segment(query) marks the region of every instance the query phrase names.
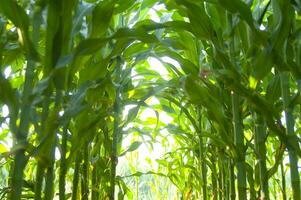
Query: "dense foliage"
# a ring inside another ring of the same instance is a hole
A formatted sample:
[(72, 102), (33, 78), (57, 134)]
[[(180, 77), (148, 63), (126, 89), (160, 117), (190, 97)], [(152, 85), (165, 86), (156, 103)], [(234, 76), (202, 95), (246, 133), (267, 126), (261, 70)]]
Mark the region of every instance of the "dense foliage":
[(115, 199), (301, 199), (300, 185), (301, 71), (301, 0), (295, 0), (58, 0), (0, 0), (0, 199), (50, 199), (90, 199), (94, 200)]

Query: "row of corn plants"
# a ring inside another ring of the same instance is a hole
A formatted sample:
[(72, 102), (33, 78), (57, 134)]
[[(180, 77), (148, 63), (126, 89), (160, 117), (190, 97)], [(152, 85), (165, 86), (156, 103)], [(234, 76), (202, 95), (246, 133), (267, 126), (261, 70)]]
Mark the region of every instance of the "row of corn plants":
[[(146, 0), (136, 1), (106, 0), (26, 1), (0, 0), (0, 105), (8, 110), (6, 115), (2, 109), (0, 136), (1, 173), (5, 180), (0, 183), (1, 189), (0, 198), (16, 200), (23, 199), (136, 199), (147, 198), (139, 195), (139, 181), (146, 177), (156, 177), (147, 181), (160, 193), (164, 186), (156, 186), (157, 179), (168, 180), (177, 188), (175, 199), (289, 199), (300, 200), (300, 194), (300, 79), (301, 75), (300, 60), (300, 19), (301, 5), (300, 1), (268, 0), (174, 0)], [(139, 149), (141, 145), (157, 143), (158, 138), (163, 138), (160, 144), (166, 148), (166, 153), (162, 158), (148, 162), (160, 165), (156, 169), (149, 171), (130, 170), (132, 174), (121, 175), (118, 171), (119, 160)], [(156, 116), (143, 122), (142, 113), (151, 109)], [(123, 140), (132, 134), (137, 136), (128, 146), (123, 146)], [(166, 76), (157, 72), (161, 65), (167, 70)], [(171, 122), (163, 122), (163, 114), (172, 118)], [(136, 187), (126, 185), (129, 179), (134, 180)], [(149, 62), (149, 57), (158, 60), (162, 65)], [(172, 199), (159, 193), (155, 198)], [(155, 98), (159, 102), (151, 105), (150, 100)], [(166, 141), (167, 136), (173, 138), (173, 143)]]
[[(193, 110), (205, 109), (206, 117), (210, 122), (210, 137), (207, 133), (206, 126), (202, 129), (194, 127), (195, 131), (206, 138), (210, 138), (205, 145), (205, 149), (211, 150), (211, 140), (220, 141), (222, 149), (217, 149), (213, 152), (207, 151), (208, 155), (203, 158), (198, 156), (200, 164), (206, 162), (212, 179), (211, 186), (203, 176), (201, 185), (206, 184), (206, 189), (219, 187), (216, 189), (211, 189), (210, 196), (215, 199), (240, 199), (277, 198), (281, 194), (283, 199), (290, 197), (294, 199), (300, 199), (300, 173), (298, 161), (300, 154), (298, 128), (294, 121), (298, 121), (299, 71), (299, 44), (292, 41), (298, 38), (299, 20), (299, 3), (286, 4), (282, 1), (268, 1), (264, 2), (248, 1), (209, 1), (203, 2), (179, 1), (167, 3), (168, 8), (177, 10), (184, 18), (188, 18), (191, 26), (187, 31), (191, 33), (195, 41), (196, 48), (200, 48), (194, 56), (199, 57), (199, 61), (191, 56), (193, 50), (190, 44), (186, 56), (199, 69), (199, 75), (190, 73), (184, 78), (183, 87), (188, 103), (193, 104)], [(282, 182), (278, 188), (272, 190), (270, 185), (274, 185), (278, 178), (281, 173)], [(209, 193), (203, 189), (202, 198), (207, 198)], [(286, 176), (283, 167), (287, 168), (290, 177)], [(184, 112), (189, 119), (197, 120), (197, 117), (190, 117)], [(210, 155), (219, 156), (214, 160)], [(179, 104), (180, 109), (186, 106)], [(200, 171), (199, 175), (205, 173)], [(192, 125), (196, 122), (191, 121)], [(212, 134), (216, 131), (217, 135)]]

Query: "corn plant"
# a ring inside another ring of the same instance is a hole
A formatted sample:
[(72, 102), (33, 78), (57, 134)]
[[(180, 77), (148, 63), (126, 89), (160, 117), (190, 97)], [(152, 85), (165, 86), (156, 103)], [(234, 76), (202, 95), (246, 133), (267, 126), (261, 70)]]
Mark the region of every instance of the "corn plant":
[[(3, 178), (0, 182), (0, 199), (58, 199), (62, 200), (73, 199), (232, 199), (300, 199), (300, 90), (301, 86), (300, 53), (300, 19), (301, 1), (267, 0), (162, 0), (158, 1), (150, 0), (36, 0), (0, 0), (0, 173)], [(162, 155), (158, 158), (154, 156), (142, 157), (146, 147), (154, 155), (160, 151)]]

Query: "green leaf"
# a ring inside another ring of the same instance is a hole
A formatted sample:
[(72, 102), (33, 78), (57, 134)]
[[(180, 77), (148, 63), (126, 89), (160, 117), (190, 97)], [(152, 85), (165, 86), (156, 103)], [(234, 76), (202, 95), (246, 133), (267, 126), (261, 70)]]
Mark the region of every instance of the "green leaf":
[(127, 150), (127, 152), (131, 152), (134, 151), (139, 148), (139, 147), (142, 143), (143, 142), (136, 141), (134, 142), (133, 142)]
[(123, 200), (124, 199), (124, 195), (122, 191), (119, 191), (118, 194), (118, 200)]
[(123, 53), (124, 57), (127, 58), (132, 58), (134, 56), (141, 54), (142, 52), (146, 52), (150, 50), (150, 47), (144, 43), (140, 42), (132, 44), (130, 46), (126, 48), (126, 49)]
[(2, 76), (2, 74), (0, 74), (0, 102), (3, 103), (7, 104), (9, 108), (10, 116), (12, 119), (10, 120), (16, 120), (15, 118), (18, 111), (19, 104), (18, 100), (19, 100), (17, 97), (16, 92), (12, 87), (9, 81)]
[(29, 25), (29, 19), (26, 13), (22, 7), (18, 5), (16, 1), (12, 0), (0, 0), (0, 13), (2, 13), (18, 27), (24, 30), (24, 31), (28, 29)]
[(127, 117), (126, 123), (128, 123), (134, 121), (134, 119), (137, 117), (140, 107), (139, 105), (129, 110)]
[(279, 75), (275, 75), (269, 82), (268, 87), (267, 85), (266, 96), (267, 101), (271, 102), (275, 102), (281, 95), (281, 89), (280, 91), (281, 85), (281, 80)]
[(262, 80), (271, 70), (273, 65), (272, 58), (271, 49), (267, 48), (266, 48), (255, 57), (252, 59), (255, 59), (254, 63), (253, 74), (254, 72), (254, 77), (258, 80)]
[(199, 104), (201, 104), (209, 101), (209, 93), (205, 88), (198, 84), (198, 80), (199, 81), (197, 76), (186, 76), (183, 80), (183, 88), (188, 97), (192, 103)]
[(43, 91), (49, 86), (49, 82), (50, 78), (49, 76), (45, 78), (40, 81), (39, 82), (35, 88), (34, 88), (32, 92), (34, 95), (43, 93)]
[(29, 18), (23, 8), (17, 4), (17, 2), (13, 0), (0, 0), (0, 13), (4, 14), (4, 15), (16, 25), (21, 30), (19, 36), (19, 40), (25, 51), (29, 59), (38, 60), (38, 54), (33, 45), (29, 37), (28, 28), (29, 30)]
[(167, 56), (174, 59), (175, 60), (179, 63), (182, 69), (187, 75), (191, 74), (193, 75), (198, 74), (198, 68), (194, 63), (187, 59), (182, 57), (181, 55), (175, 52), (165, 48), (160, 48), (156, 49), (156, 55), (161, 56)]
[(0, 145), (0, 155), (5, 153), (8, 152), (8, 148), (7, 150), (6, 146), (4, 146), (1, 142)]
[(126, 153), (131, 152), (137, 150), (142, 143), (143, 142), (136, 141), (134, 142), (129, 146), (127, 150), (120, 154), (119, 157), (124, 156)]
[(128, 175), (123, 177), (123, 178), (128, 177), (135, 177), (133, 176), (137, 177), (141, 177), (142, 176), (151, 174), (152, 175), (156, 175), (164, 177), (168, 177), (164, 174), (160, 173), (151, 171), (145, 172), (144, 173), (139, 171), (138, 171), (133, 174)]
[(101, 39), (88, 39), (84, 40), (79, 44), (75, 50), (74, 55), (77, 56), (82, 56), (92, 54), (94, 53), (102, 47), (105, 43), (109, 41), (109, 39), (107, 38), (103, 38)]
[(136, 28), (132, 29), (126, 28), (121, 28), (111, 37), (114, 38), (122, 38), (133, 39), (141, 41), (147, 43), (155, 43), (159, 42), (157, 38), (154, 34), (148, 34), (146, 30), (142, 28)]
[(100, 1), (94, 8), (92, 15), (92, 27), (91, 38), (99, 37), (103, 35), (106, 32), (111, 20), (115, 5), (115, 0), (108, 0), (104, 1)]
[(84, 84), (82, 84), (78, 90), (79, 91), (74, 92), (74, 93), (71, 97), (70, 101), (68, 103), (64, 113), (62, 117), (61, 118), (60, 122), (62, 122), (62, 124), (66, 123), (73, 117), (75, 117), (82, 111), (86, 108), (86, 105), (83, 104), (83, 99), (85, 98), (87, 90), (91, 87), (91, 83), (87, 82)]
[(73, 37), (74, 35), (79, 33), (83, 25), (84, 17), (88, 15), (91, 15), (94, 9), (95, 5), (80, 5), (75, 17), (74, 22), (72, 28), (72, 33)]
[(252, 14), (250, 9), (247, 4), (240, 0), (218, 0), (219, 4), (225, 8), (229, 11), (233, 13), (238, 13), (242, 19), (246, 21), (250, 27), (250, 28), (254, 29), (255, 28), (254, 25)]
[[(134, 40), (138, 40), (147, 43), (155, 43), (159, 42), (155, 35), (151, 34), (148, 34), (144, 29), (140, 28), (133, 29), (125, 28), (121, 28), (115, 33), (110, 37), (106, 38), (100, 38), (88, 39), (81, 41), (79, 45), (78, 45), (73, 53), (74, 57), (70, 56), (74, 59), (75, 55), (76, 56), (81, 56), (90, 55), (97, 52), (98, 51), (108, 42), (113, 40), (114, 39), (126, 39), (126, 41)], [(69, 64), (67, 63), (73, 60), (67, 57), (66, 59), (62, 58), (61, 62), (60, 60), (60, 65), (65, 64)], [(126, 44), (128, 43), (127, 41)]]
[(114, 13), (121, 13), (125, 11), (137, 3), (137, 1), (135, 0), (127, 0), (126, 4), (124, 1), (125, 0), (117, 0), (116, 3), (116, 8), (114, 9)]
[(169, 165), (169, 162), (164, 159), (156, 159), (156, 162), (166, 167), (170, 166)]
[(100, 79), (105, 77), (108, 71), (107, 69), (107, 65), (108, 61), (106, 60), (102, 60), (98, 62), (92, 62), (94, 61), (88, 62), (86, 63), (85, 67), (81, 70), (79, 71), (80, 75), (80, 82), (87, 82), (85, 81)]
[(211, 23), (211, 21), (205, 10), (204, 6), (198, 6), (194, 4), (184, 1), (180, 0), (182, 1), (178, 1), (178, 3), (183, 4), (187, 9), (187, 14), (190, 20), (191, 25), (191, 29), (192, 29), (195, 35), (201, 39), (213, 39), (215, 36), (215, 32)]
[(275, 28), (272, 34), (273, 44), (273, 48), (280, 54), (282, 54), (282, 50), (284, 46), (283, 46), (290, 32), (292, 25), (292, 21), (294, 17), (294, 11), (290, 3), (288, 3), (284, 0), (279, 0), (275, 1), (272, 1), (272, 5), (274, 17), (273, 19)]

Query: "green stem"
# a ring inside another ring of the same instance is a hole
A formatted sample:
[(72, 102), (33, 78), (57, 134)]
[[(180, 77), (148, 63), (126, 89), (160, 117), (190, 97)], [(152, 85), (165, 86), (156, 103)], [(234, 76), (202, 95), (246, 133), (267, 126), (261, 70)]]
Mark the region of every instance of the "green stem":
[(13, 172), (12, 176), (11, 183), (12, 190), (10, 198), (12, 200), (20, 200), (21, 198), (22, 189), (23, 183), (23, 172), (27, 162), (27, 159), (25, 155), (24, 154), (24, 149), (21, 149), (16, 152), (14, 165), (13, 166)]
[[(45, 165), (42, 161), (38, 160), (37, 164), (36, 177), (35, 190), (35, 194), (34, 199), (37, 200), (41, 200), (42, 198), (42, 189), (43, 181), (45, 174)], [(50, 93), (51, 92), (47, 91), (48, 95), (47, 94), (43, 103), (43, 112), (41, 117), (41, 121), (42, 123), (40, 129), (37, 126), (38, 134), (37, 139), (40, 143), (41, 142), (41, 138), (45, 137), (44, 129), (47, 123), (46, 121), (49, 114), (50, 97)]]
[(212, 168), (211, 183), (212, 181), (212, 198), (213, 200), (217, 200), (218, 198), (218, 191), (217, 180), (217, 176), (216, 171), (217, 173), (216, 166), (216, 159), (215, 155), (212, 154), (210, 160), (211, 160)]
[(207, 170), (205, 160), (204, 152), (204, 148), (202, 139), (200, 139), (200, 146), (201, 162), (201, 169), (202, 173), (203, 185), (202, 185), (203, 199), (206, 200), (207, 198)]
[(121, 81), (121, 77), (120, 76), (122, 71), (120, 58), (117, 58), (117, 63), (115, 74), (116, 72), (116, 77), (115, 84), (117, 84), (116, 91), (116, 98), (114, 104), (114, 112), (113, 117), (114, 115), (113, 134), (112, 143), (111, 162), (111, 170), (110, 191), (109, 196), (110, 200), (114, 200), (115, 192), (115, 184), (116, 168), (118, 160), (117, 155), (117, 151), (118, 139), (121, 138), (120, 135), (119, 122), (120, 124), (120, 105), (121, 101), (120, 96), (121, 87), (120, 85)]
[(88, 148), (88, 144), (86, 144), (85, 147), (83, 154), (84, 156), (84, 162), (82, 166), (82, 177), (81, 186), (82, 200), (88, 200), (89, 195), (89, 191), (88, 187), (89, 183), (88, 175), (89, 175), (88, 171), (89, 167), (89, 157)]
[(75, 200), (79, 199), (77, 198), (78, 190), (79, 175), (79, 171), (81, 160), (81, 152), (79, 152), (76, 158), (74, 170), (73, 180), (72, 187), (72, 198), (70, 199)]
[(229, 200), (230, 198), (230, 191), (229, 193), (230, 189), (230, 182), (229, 178), (228, 163), (226, 159), (225, 162), (224, 170), (225, 176), (225, 200)]
[(34, 200), (41, 200), (42, 198), (42, 188), (44, 176), (44, 171), (45, 169), (39, 161), (38, 163), (36, 173), (36, 178), (35, 189), (35, 193)]
[(235, 178), (234, 169), (234, 165), (232, 160), (229, 160), (229, 173), (230, 179), (229, 177), (230, 181), (230, 198), (231, 200), (235, 200), (236, 195), (235, 190)]
[(99, 198), (99, 194), (98, 190), (99, 186), (98, 178), (97, 174), (98, 170), (97, 164), (96, 162), (93, 166), (92, 175), (92, 194), (91, 199), (94, 200), (98, 200)]
[(67, 134), (68, 128), (67, 130), (67, 125), (65, 125), (62, 134), (61, 152), (60, 168), (59, 181), (59, 199), (61, 200), (65, 200), (65, 189), (66, 181), (65, 179), (67, 171), (66, 164), (67, 164), (66, 161), (67, 143)]
[(255, 148), (258, 155), (259, 169), (260, 183), (261, 189), (261, 193), (262, 191), (261, 197), (265, 199), (265, 200), (269, 200), (269, 193), (268, 176), (266, 164), (266, 152), (267, 154), (265, 142), (266, 136), (266, 126), (264, 122), (262, 117), (259, 115), (256, 116), (255, 135)]
[(282, 161), (280, 166), (281, 168), (281, 174), (282, 188), (282, 194), (283, 200), (286, 200), (287, 199), (286, 190), (286, 181), (284, 167), (283, 165), (283, 161)]
[(244, 135), (243, 131), (241, 118), (240, 111), (239, 97), (237, 93), (232, 93), (232, 104), (233, 114), (234, 130), (235, 144), (237, 148), (238, 152), (238, 156), (236, 165), (237, 171), (237, 178), (238, 198), (239, 200), (243, 200), (247, 199), (246, 190), (246, 177), (245, 160), (245, 156)]
[(139, 200), (139, 177), (135, 177), (136, 187), (136, 199)]
[(249, 199), (252, 200), (256, 200), (256, 192), (254, 182), (254, 171), (252, 167), (250, 165), (246, 164), (246, 167), (249, 168), (246, 172), (247, 176), (247, 178), (249, 186)]
[(29, 114), (31, 110), (31, 104), (30, 95), (33, 87), (34, 71), (34, 65), (33, 61), (29, 60), (27, 64), (25, 75), (25, 80), (22, 98), (22, 102), (20, 120), (20, 125), (16, 134), (16, 143), (15, 145), (18, 149), (15, 154), (15, 159), (14, 164), (12, 169), (13, 171), (11, 179), (11, 186), (12, 190), (10, 198), (12, 200), (20, 200), (22, 191), (23, 183), (23, 174), (28, 159), (25, 155), (25, 149), (27, 145), (27, 138), (30, 121)]
[(222, 165), (223, 173), (223, 194), (224, 200), (225, 200), (229, 199), (228, 194), (228, 178), (227, 174), (228, 176), (227, 171), (228, 173), (227, 168), (227, 162), (226, 157), (224, 157), (222, 163), (223, 161), (223, 167)]
[(116, 101), (114, 107), (115, 112), (114, 123), (114, 127), (112, 145), (111, 163), (111, 173), (110, 188), (111, 186), (110, 193), (110, 200), (114, 200), (115, 188), (115, 178), (116, 174), (117, 158), (117, 149), (119, 130), (119, 124), (118, 120), (119, 116), (119, 106), (116, 99)]
[[(245, 155), (244, 134), (242, 124), (242, 120), (240, 110), (240, 98), (238, 94), (233, 91), (232, 92), (232, 107), (234, 134), (234, 142), (236, 146), (238, 153), (237, 151), (237, 156), (238, 156), (236, 164), (237, 172), (237, 178), (238, 198), (239, 200), (243, 200), (247, 199), (246, 188), (246, 178), (245, 159)], [(230, 42), (229, 48), (230, 60), (237, 69), (239, 67), (234, 63), (236, 63), (236, 59), (234, 59), (235, 51), (235, 41), (233, 38)], [(227, 18), (229, 27), (233, 30), (233, 22), (232, 15), (231, 13), (227, 13)]]
[(50, 162), (50, 163), (47, 169), (45, 183), (45, 200), (52, 200), (54, 195), (54, 183), (55, 177), (54, 173), (55, 155), (56, 140), (57, 140), (55, 136), (55, 139), (51, 146), (50, 151), (49, 149), (50, 156), (49, 154)]
[(219, 196), (219, 200), (223, 200), (223, 172), (221, 164), (221, 162), (222, 161), (218, 160), (218, 167), (219, 171), (218, 176), (219, 177), (218, 179), (218, 183), (219, 191), (218, 189)]
[[(201, 197), (205, 200), (207, 199), (207, 168), (205, 160), (205, 149), (203, 139), (201, 135), (203, 133), (200, 133), (202, 132), (198, 133), (199, 137), (199, 148), (200, 154), (199, 156), (201, 168), (202, 184), (202, 190), (203, 196)], [(199, 125), (198, 129), (199, 131), (202, 130), (202, 121), (201, 117), (202, 115), (201, 110), (202, 109), (198, 108), (198, 119)]]
[[(293, 109), (290, 105), (289, 107), (290, 100), (290, 96), (289, 87), (290, 89), (289, 82), (289, 75), (285, 73), (281, 73), (281, 85), (283, 101), (285, 114), (286, 126), (286, 132), (289, 138), (293, 138), (295, 137), (294, 124), (295, 122), (293, 114)], [(300, 188), (300, 178), (298, 170), (298, 158), (297, 154), (294, 150), (293, 148), (289, 148), (288, 150), (290, 166), (291, 182), (293, 193), (293, 199), (295, 200), (299, 200), (301, 199)], [(297, 140), (291, 140), (294, 144), (294, 146), (298, 146), (298, 144)]]

